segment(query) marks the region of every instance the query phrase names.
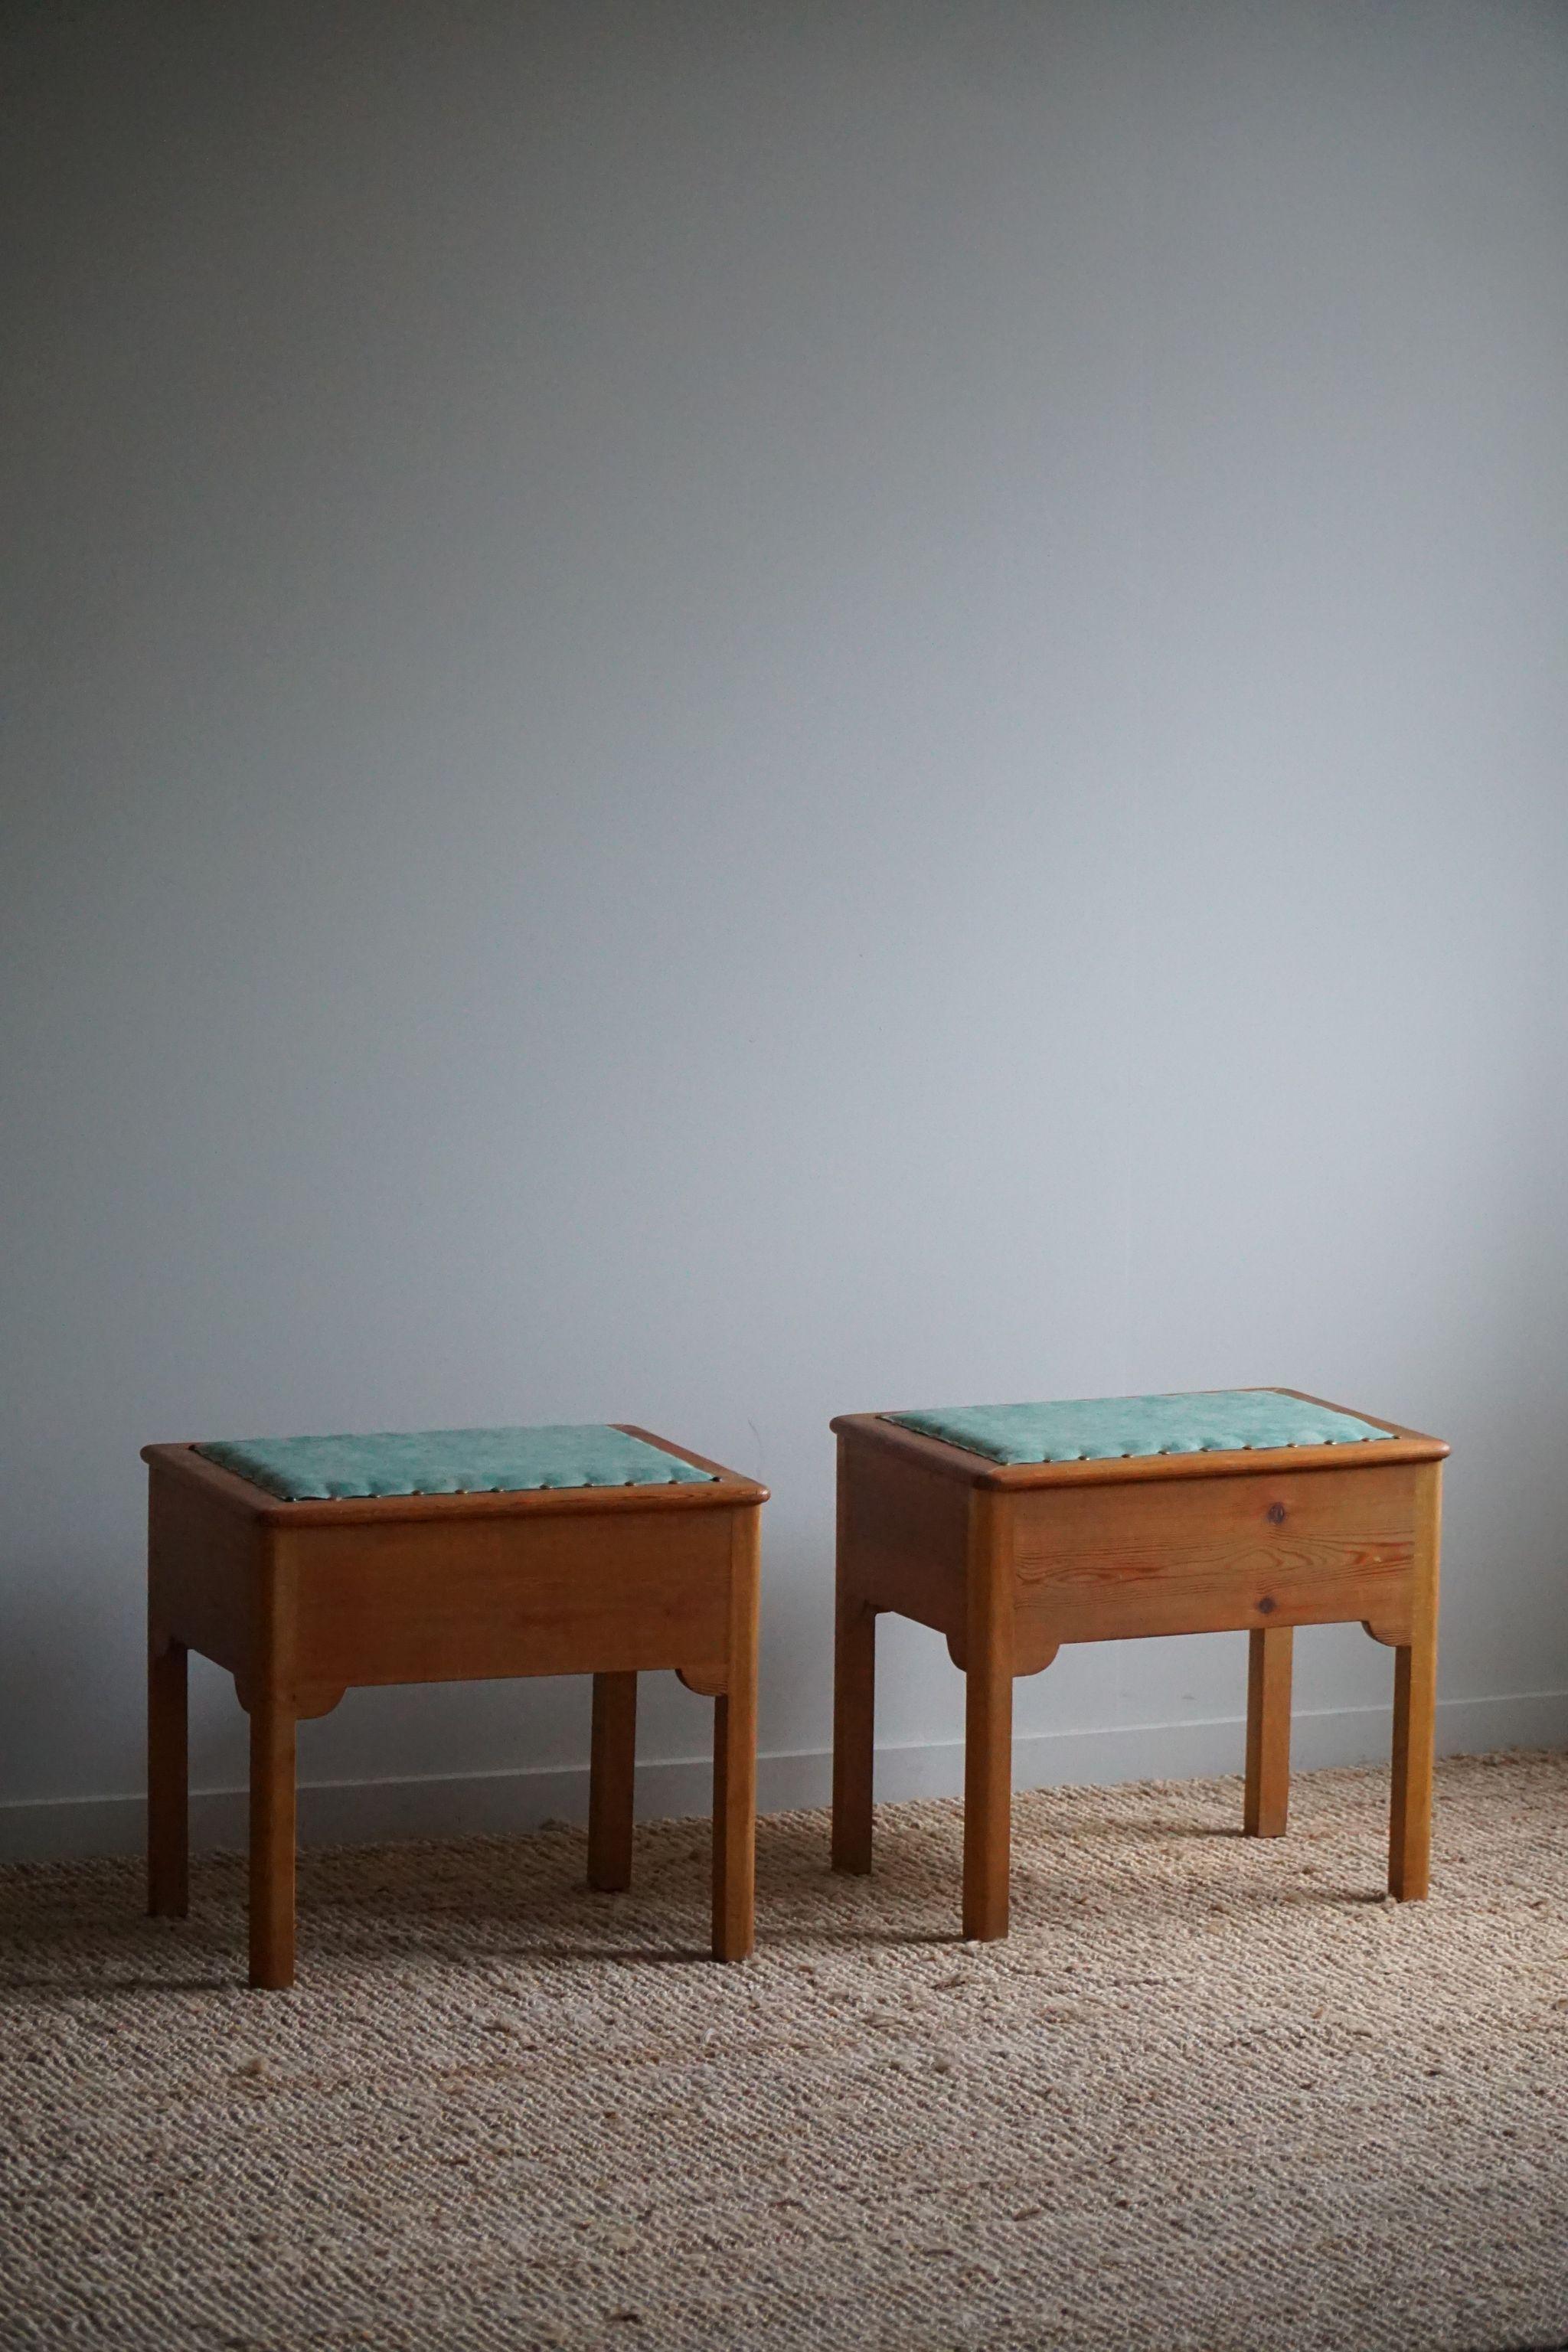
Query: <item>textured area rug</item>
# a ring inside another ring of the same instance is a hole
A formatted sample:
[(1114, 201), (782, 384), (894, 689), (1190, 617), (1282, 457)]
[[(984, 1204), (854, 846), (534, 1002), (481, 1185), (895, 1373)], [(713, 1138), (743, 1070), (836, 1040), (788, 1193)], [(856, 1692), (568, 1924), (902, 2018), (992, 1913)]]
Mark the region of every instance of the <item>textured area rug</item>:
[(1442, 1766), (1433, 1899), (1401, 1908), (1382, 1899), (1385, 1776), (1336, 1771), (1299, 1779), (1286, 1842), (1243, 1842), (1237, 1782), (1039, 1791), (1016, 1800), (1014, 1936), (985, 1948), (957, 1940), (960, 1813), (946, 1802), (884, 1809), (872, 1879), (831, 1877), (823, 1815), (773, 1816), (760, 1826), (758, 1957), (727, 1970), (705, 1960), (707, 1830), (679, 1822), (640, 1828), (632, 1894), (586, 1893), (582, 1833), (305, 1853), (301, 1867), (301, 1986), (290, 1995), (244, 1990), (241, 1864), (225, 1856), (198, 1863), (187, 1923), (142, 1918), (139, 1873), (121, 1861), (0, 1872), (0, 2343), (264, 2352), (369, 2345), (391, 2352), (607, 2346), (671, 2352), (1075, 2347), (1105, 2352), (1486, 2352), (1568, 2339), (1568, 1758), (1533, 1755)]

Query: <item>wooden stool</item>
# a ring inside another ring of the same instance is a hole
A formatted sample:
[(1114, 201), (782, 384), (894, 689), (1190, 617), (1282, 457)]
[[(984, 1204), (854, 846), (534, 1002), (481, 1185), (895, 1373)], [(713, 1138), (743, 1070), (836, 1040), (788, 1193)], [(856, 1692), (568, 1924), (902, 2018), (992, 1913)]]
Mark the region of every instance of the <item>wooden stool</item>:
[(834, 1867), (864, 1874), (871, 1863), (875, 1616), (890, 1609), (941, 1632), (966, 1680), (963, 1935), (993, 1939), (1007, 1933), (1013, 1677), (1043, 1671), (1064, 1642), (1244, 1629), (1250, 1633), (1245, 1827), (1254, 1836), (1284, 1832), (1289, 1776), (1292, 1627), (1356, 1620), (1396, 1652), (1389, 1888), (1400, 1899), (1425, 1896), (1428, 1882), (1442, 1441), (1286, 1391), (1258, 1391), (839, 1418), (837, 1593), (833, 1823)]
[(187, 1906), (186, 1651), (194, 1649), (232, 1672), (250, 1721), (250, 1983), (284, 1989), (295, 1977), (295, 1723), (330, 1712), (349, 1686), (572, 1673), (594, 1674), (588, 1872), (591, 1885), (614, 1890), (630, 1883), (637, 1673), (672, 1667), (689, 1688), (716, 1698), (712, 1950), (718, 1959), (741, 1959), (752, 1947), (759, 1527), (766, 1488), (636, 1428), (593, 1427), (145, 1447), (150, 1470), (149, 1902), (153, 1914), (184, 1916)]

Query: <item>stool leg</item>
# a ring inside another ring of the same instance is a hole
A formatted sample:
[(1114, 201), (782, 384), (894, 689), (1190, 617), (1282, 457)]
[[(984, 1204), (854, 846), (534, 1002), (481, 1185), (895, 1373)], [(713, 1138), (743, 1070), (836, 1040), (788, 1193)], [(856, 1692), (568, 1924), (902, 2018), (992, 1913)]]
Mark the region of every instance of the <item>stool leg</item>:
[(1244, 1828), (1248, 1836), (1273, 1838), (1285, 1834), (1288, 1814), (1291, 1722), (1292, 1628), (1258, 1629), (1250, 1632)]
[(1008, 1932), (1013, 1678), (1011, 1570), (996, 1541), (991, 1498), (976, 1494), (972, 1503), (972, 1524), (968, 1555), (963, 1931), (966, 1940), (994, 1940)]
[(1012, 1675), (993, 1659), (971, 1660), (966, 1675), (963, 1932), (967, 1940), (993, 1940), (1007, 1936), (1009, 1920)]
[(1436, 1648), (1434, 1633), (1428, 1626), (1411, 1645), (1395, 1648), (1395, 1668), (1389, 1873), (1389, 1892), (1401, 1901), (1423, 1899), (1428, 1892), (1435, 1727)]
[(147, 1732), (148, 1750), (147, 1861), (148, 1909), (153, 1916), (184, 1917), (188, 1907), (188, 1805), (187, 1653), (185, 1645), (154, 1634), (150, 1643)]
[(249, 1977), (252, 1987), (281, 1990), (293, 1985), (295, 1962), (296, 1734), (293, 1708), (275, 1692), (262, 1690), (253, 1694), (250, 1721)]
[(874, 1610), (853, 1597), (841, 1592), (837, 1610), (831, 1862), (836, 1871), (868, 1874), (872, 1864), (876, 1617)]
[(1441, 1505), (1441, 1467), (1435, 1463), (1417, 1471), (1413, 1601), (1410, 1644), (1395, 1648), (1395, 1668), (1388, 1889), (1399, 1900), (1422, 1899), (1428, 1892), (1435, 1727)]
[(754, 1890), (756, 1741), (754, 1682), (750, 1688), (733, 1690), (715, 1701), (715, 1808), (713, 1872), (713, 1957), (727, 1961), (744, 1959), (752, 1949), (754, 1938)]
[(712, 1952), (716, 1960), (743, 1959), (752, 1949), (754, 1888), (754, 1717), (732, 1692), (715, 1700)]
[(715, 1701), (712, 1913), (712, 1953), (716, 1959), (735, 1962), (752, 1951), (754, 1938), (757, 1651), (759, 1592), (759, 1508), (737, 1510), (732, 1536), (728, 1690)]
[(636, 1672), (595, 1673), (593, 1683), (588, 1853), (588, 1884), (600, 1891), (624, 1891), (631, 1881), (637, 1677)]

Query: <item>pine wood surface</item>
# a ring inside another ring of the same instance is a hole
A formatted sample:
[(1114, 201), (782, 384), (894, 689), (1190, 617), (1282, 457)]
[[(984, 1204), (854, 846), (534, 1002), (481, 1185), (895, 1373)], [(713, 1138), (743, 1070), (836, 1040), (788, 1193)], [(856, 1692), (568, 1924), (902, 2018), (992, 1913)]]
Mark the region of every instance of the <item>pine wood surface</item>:
[(836, 1418), (838, 1454), (833, 1857), (836, 1868), (858, 1874), (871, 1868), (876, 1614), (892, 1611), (941, 1632), (967, 1681), (963, 1933), (986, 1940), (1006, 1933), (1012, 1685), (1016, 1675), (1043, 1672), (1064, 1643), (1226, 1631), (1250, 1633), (1244, 1827), (1254, 1836), (1279, 1836), (1286, 1827), (1289, 1767), (1291, 1629), (1299, 1625), (1353, 1622), (1395, 1651), (1389, 1885), (1397, 1897), (1427, 1892), (1435, 1694), (1441, 1440), (1369, 1413), (1359, 1417), (1392, 1433), (1387, 1442), (1004, 1466), (870, 1413)]
[(331, 1710), (349, 1686), (560, 1674), (594, 1675), (589, 1877), (596, 1887), (625, 1887), (631, 1874), (637, 1673), (667, 1668), (715, 1700), (714, 1953), (735, 1959), (751, 1948), (754, 1839), (758, 1527), (767, 1489), (637, 1427), (622, 1427), (715, 1475), (702, 1484), (283, 1503), (180, 1444), (149, 1446), (148, 1903), (154, 1912), (183, 1912), (186, 1889), (186, 1653), (193, 1648), (230, 1671), (251, 1723), (250, 1973), (253, 1984), (277, 1990), (294, 1981), (296, 1725)]

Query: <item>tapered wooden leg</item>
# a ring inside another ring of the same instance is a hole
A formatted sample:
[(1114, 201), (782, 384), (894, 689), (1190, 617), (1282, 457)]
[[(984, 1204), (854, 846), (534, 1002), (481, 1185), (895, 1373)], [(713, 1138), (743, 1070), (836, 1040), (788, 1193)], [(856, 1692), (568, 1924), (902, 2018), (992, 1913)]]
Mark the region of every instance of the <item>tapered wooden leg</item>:
[(876, 1612), (856, 1598), (840, 1593), (837, 1612), (831, 1860), (836, 1871), (868, 1874), (872, 1863)]
[(1434, 1632), (1428, 1627), (1411, 1645), (1395, 1648), (1395, 1667), (1389, 1872), (1389, 1891), (1400, 1900), (1423, 1899), (1428, 1892), (1435, 1727), (1436, 1648)]
[(712, 1954), (717, 1960), (742, 1960), (753, 1949), (754, 1911), (759, 1510), (736, 1512), (732, 1554), (728, 1692), (715, 1700), (712, 1914)]
[(148, 1752), (147, 1861), (148, 1909), (154, 1916), (184, 1917), (188, 1908), (188, 1802), (187, 1654), (185, 1645), (154, 1636), (150, 1643), (147, 1732)]
[(637, 1676), (635, 1672), (596, 1673), (593, 1678), (588, 1867), (589, 1885), (602, 1891), (620, 1891), (630, 1885), (632, 1863)]
[(291, 1707), (274, 1693), (258, 1691), (253, 1697), (250, 1718), (249, 1970), (251, 1986), (280, 1990), (294, 1981), (296, 1812), (295, 1719)]
[(967, 1940), (994, 1940), (1008, 1932), (1013, 1678), (1011, 1568), (1001, 1555), (990, 1496), (974, 1495), (968, 1562), (963, 1930)]
[(1244, 1825), (1247, 1835), (1270, 1838), (1284, 1835), (1287, 1824), (1290, 1759), (1292, 1644), (1293, 1628), (1257, 1629), (1249, 1633), (1249, 1657)]

